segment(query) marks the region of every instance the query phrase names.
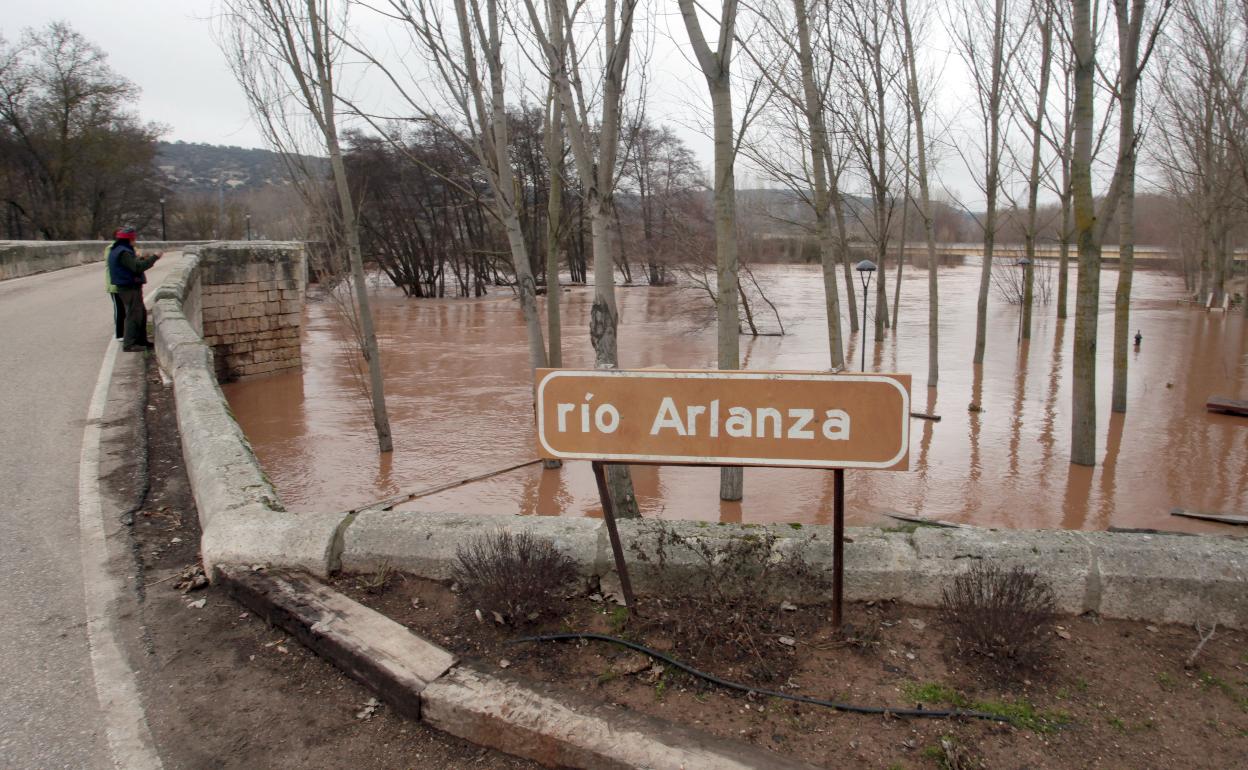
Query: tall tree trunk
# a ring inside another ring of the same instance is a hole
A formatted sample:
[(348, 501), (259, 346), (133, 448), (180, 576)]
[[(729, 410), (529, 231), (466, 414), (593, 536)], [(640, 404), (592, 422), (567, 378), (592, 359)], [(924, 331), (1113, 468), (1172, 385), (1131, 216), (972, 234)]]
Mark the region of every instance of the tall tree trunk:
[(1051, 4), (1046, 4), (1039, 24), (1041, 41), (1041, 57), (1035, 114), (1032, 118), (1032, 152), (1028, 183), (1028, 217), (1025, 235), (1025, 257), (1028, 262), (1024, 272), (1025, 281), (1022, 314), (1021, 340), (1031, 339), (1038, 210), (1038, 196), (1041, 178), (1041, 156), (1044, 139), (1042, 129), (1046, 111), (1052, 56), (1052, 29), (1053, 9)]
[(1073, 0), (1073, 41), (1075, 60), (1074, 147), (1071, 169), (1075, 232), (1078, 251), (1078, 277), (1073, 357), (1071, 459), (1074, 464), (1090, 466), (1095, 464), (1096, 395), (1095, 372), (1098, 302), (1101, 254), (1096, 234), (1096, 215), (1092, 193), (1092, 154), (1096, 57), (1091, 32), (1091, 0)]
[(840, 189), (839, 175), (833, 168), (834, 163), (828, 146), (825, 142), (824, 152), (825, 164), (828, 168), (829, 196), (837, 233), (838, 256), (843, 268), (846, 287), (847, 311), (849, 317), (851, 334), (859, 331), (859, 324), (853, 278), (853, 270), (843, 198)]
[(551, 368), (562, 368), (561, 325), (559, 267), (562, 237), (563, 191), (563, 176), (564, 172), (562, 115), (552, 92), (547, 110), (548, 127), (544, 148), (550, 179), (547, 204), (546, 263), (545, 267), (547, 291), (547, 320), (549, 347), (548, 363)]
[(1000, 168), (1000, 125), (1005, 27), (1005, 15), (1004, 0), (995, 0), (993, 20), (993, 48), (990, 90), (988, 97), (988, 114), (984, 116), (988, 123), (988, 141), (985, 178), (986, 210), (984, 225), (984, 247), (977, 307), (976, 337), (973, 364), (983, 364), (986, 344), (986, 317), (997, 222), (997, 203)]
[(923, 223), (927, 251), (929, 308), (928, 313), (928, 350), (929, 358), (927, 387), (936, 388), (939, 378), (938, 279), (937, 272), (938, 262), (929, 188), (923, 104), (919, 90), (913, 33), (908, 12), (908, 0), (900, 0), (900, 10), (903, 27), (907, 68), (907, 91), (914, 122), (919, 190), (920, 194), (920, 213)]
[(1111, 411), (1125, 414), (1127, 407), (1128, 359), (1130, 328), (1130, 307), (1134, 261), (1134, 220), (1136, 149), (1135, 112), (1138, 75), (1139, 36), (1138, 29), (1142, 22), (1144, 0), (1135, 0), (1132, 5), (1134, 17), (1128, 18), (1127, 0), (1113, 0), (1120, 48), (1119, 86), (1120, 90), (1119, 131), (1120, 160), (1123, 179), (1117, 213), (1119, 230), (1119, 278), (1115, 296), (1115, 312)]
[[(730, 75), (731, 54), (737, 5), (736, 0), (723, 0), (719, 18), (720, 30), (716, 49), (712, 50), (704, 37), (693, 0), (679, 0), (681, 15), (711, 97), (713, 114), (715, 176), (714, 181), (714, 212), (716, 239), (717, 277), (718, 367), (727, 370), (740, 368), (738, 294), (739, 288), (735, 196), (735, 150)], [(721, 468), (720, 499), (739, 500), (743, 495), (743, 475), (740, 467)]]
[(355, 209), (348, 183), (336, 126), (336, 101), (326, 45), (322, 28), (323, 21), (314, 0), (306, 0), (312, 36), (317, 81), (321, 90), (322, 116), (321, 127), (330, 157), (332, 172), (342, 214), (363, 344), (363, 354), (369, 367), (369, 390), (379, 451), (385, 453), (394, 451), (384, 392), (384, 383), (380, 356), (367, 289)]
[(826, 326), (829, 346), (830, 368), (835, 371), (845, 367), (840, 321), (840, 306), (836, 270), (839, 256), (830, 231), (828, 214), (829, 200), (824, 153), (828, 145), (823, 115), (824, 101), (815, 84), (813, 72), (813, 55), (805, 0), (793, 0), (799, 39), (799, 58), (804, 96), (804, 105), (810, 136), (810, 143), (815, 186), (814, 195), (817, 240), (819, 245), (825, 298)]

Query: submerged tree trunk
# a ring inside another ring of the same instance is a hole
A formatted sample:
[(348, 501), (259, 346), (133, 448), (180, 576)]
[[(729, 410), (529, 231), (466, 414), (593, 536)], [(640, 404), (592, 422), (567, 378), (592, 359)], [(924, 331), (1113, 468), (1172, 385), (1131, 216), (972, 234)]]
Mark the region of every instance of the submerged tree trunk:
[(314, 0), (306, 0), (313, 45), (315, 76), (321, 92), (321, 128), (330, 157), (332, 172), (342, 214), (351, 271), (363, 340), (363, 354), (369, 367), (369, 390), (379, 451), (384, 453), (393, 452), (393, 443), (384, 393), (384, 383), (380, 357), (367, 289), (355, 209), (348, 183), (336, 126), (336, 97), (329, 65), (328, 42), (324, 37), (328, 24), (321, 16)]
[(1073, 0), (1073, 42), (1075, 59), (1074, 146), (1071, 168), (1074, 222), (1078, 254), (1078, 277), (1073, 357), (1071, 459), (1074, 464), (1089, 466), (1095, 465), (1096, 392), (1095, 387), (1095, 370), (1098, 298), (1100, 278), (1100, 245), (1096, 237), (1096, 216), (1092, 191), (1092, 145), (1096, 59), (1091, 30), (1091, 0)]
[(1046, 5), (1039, 23), (1041, 42), (1041, 58), (1037, 93), (1036, 112), (1032, 118), (1032, 152), (1028, 183), (1028, 200), (1027, 223), (1025, 234), (1025, 257), (1028, 263), (1026, 267), (1020, 338), (1027, 341), (1031, 337), (1038, 209), (1038, 196), (1041, 179), (1041, 157), (1043, 145), (1043, 123), (1046, 111), (1052, 54), (1052, 5)]
[(562, 366), (559, 265), (562, 237), (563, 181), (563, 139), (562, 116), (552, 92), (548, 112), (548, 129), (544, 148), (550, 177), (547, 205), (547, 244), (546, 267), (548, 344), (549, 348), (548, 363), (551, 368), (558, 368)]
[(853, 271), (843, 199), (840, 190), (839, 175), (835, 172), (829, 146), (825, 143), (824, 152), (825, 164), (828, 169), (829, 191), (830, 202), (836, 227), (839, 258), (843, 267), (846, 288), (847, 310), (850, 322), (850, 333), (858, 333), (859, 325), (853, 279)]
[(924, 112), (919, 90), (913, 33), (908, 12), (908, 0), (900, 0), (900, 9), (905, 45), (907, 69), (907, 93), (914, 122), (917, 163), (917, 175), (920, 195), (919, 208), (925, 235), (928, 265), (928, 291), (929, 299), (928, 322), (928, 351), (929, 357), (927, 387), (932, 388), (937, 386), (939, 375), (938, 353), (939, 349), (937, 257), (929, 188), (924, 117)]
[(985, 176), (986, 210), (984, 225), (984, 243), (977, 311), (976, 337), (973, 364), (983, 364), (986, 340), (987, 307), (997, 223), (997, 201), (999, 184), (1001, 139), (1000, 127), (1005, 27), (1005, 13), (1004, 0), (995, 0), (993, 16), (992, 68), (986, 116), (988, 141)]
[(815, 84), (813, 72), (813, 55), (805, 0), (793, 0), (799, 40), (799, 57), (804, 97), (804, 106), (809, 130), (814, 184), (814, 202), (817, 240), (819, 247), (825, 298), (826, 324), (831, 370), (844, 369), (844, 357), (840, 321), (840, 306), (836, 270), (839, 256), (830, 231), (828, 213), (829, 201), (824, 152), (828, 145), (823, 117), (823, 99)]
[(1119, 278), (1115, 296), (1115, 314), (1111, 408), (1113, 412), (1124, 413), (1127, 409), (1128, 358), (1130, 330), (1130, 300), (1133, 280), (1135, 179), (1136, 155), (1135, 107), (1138, 78), (1138, 53), (1139, 39), (1138, 28), (1142, 22), (1143, 1), (1133, 2), (1134, 18), (1128, 18), (1126, 0), (1115, 0), (1114, 4), (1120, 50), (1119, 86), (1120, 90), (1119, 136), (1121, 172), (1123, 179), (1117, 213), (1119, 230)]
[[(739, 284), (736, 233), (735, 181), (735, 149), (731, 91), (731, 55), (737, 5), (736, 0), (723, 0), (719, 20), (720, 30), (717, 47), (713, 52), (703, 34), (693, 0), (680, 0), (679, 7), (692, 46), (707, 84), (712, 103), (714, 142), (714, 208), (717, 266), (718, 367), (727, 370), (740, 368), (740, 326), (738, 302)], [(743, 495), (743, 473), (740, 467), (721, 467), (720, 499), (739, 500)]]

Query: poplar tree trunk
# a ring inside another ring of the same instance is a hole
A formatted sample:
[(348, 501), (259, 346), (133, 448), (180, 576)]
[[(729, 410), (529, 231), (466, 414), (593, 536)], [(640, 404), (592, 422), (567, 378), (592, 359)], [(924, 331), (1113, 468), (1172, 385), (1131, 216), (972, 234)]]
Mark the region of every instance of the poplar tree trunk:
[(988, 142), (985, 179), (986, 209), (984, 228), (984, 247), (977, 307), (976, 339), (973, 364), (983, 364), (986, 344), (986, 318), (997, 222), (997, 203), (1000, 168), (1000, 122), (1005, 26), (1004, 0), (996, 0), (994, 5), (992, 70), (987, 114), (985, 118), (988, 122)]
[(840, 306), (836, 272), (838, 257), (836, 245), (833, 241), (828, 220), (829, 197), (824, 154), (827, 143), (823, 114), (823, 99), (815, 85), (813, 71), (813, 55), (805, 0), (793, 0), (799, 40), (799, 58), (804, 96), (804, 106), (809, 130), (814, 182), (814, 202), (817, 240), (819, 246), (825, 297), (826, 322), (831, 370), (840, 370), (845, 366), (840, 320)]
[(1096, 216), (1092, 191), (1092, 154), (1096, 58), (1091, 32), (1091, 0), (1073, 0), (1073, 42), (1075, 59), (1074, 146), (1071, 168), (1074, 222), (1078, 254), (1078, 277), (1073, 357), (1071, 459), (1074, 464), (1090, 466), (1095, 464), (1096, 393), (1095, 388), (1095, 367), (1101, 252), (1096, 236)]
[(562, 367), (559, 265), (562, 235), (563, 181), (563, 133), (562, 114), (556, 103), (552, 92), (547, 110), (548, 128), (544, 148), (550, 179), (547, 206), (547, 250), (545, 267), (547, 291), (547, 329), (549, 350), (548, 361), (550, 368)]
[[(716, 49), (712, 51), (703, 34), (693, 0), (679, 0), (680, 11), (696, 57), (707, 84), (712, 103), (714, 143), (714, 214), (716, 239), (717, 275), (718, 367), (729, 371), (740, 368), (739, 338), (740, 328), (738, 301), (739, 283), (736, 232), (735, 183), (735, 150), (731, 90), (731, 53), (737, 4), (736, 0), (723, 0), (719, 17), (720, 31)], [(743, 473), (740, 467), (721, 467), (720, 500), (740, 500), (743, 495)]]
[(1041, 178), (1041, 155), (1044, 141), (1042, 129), (1046, 110), (1052, 55), (1052, 6), (1046, 5), (1040, 24), (1041, 46), (1041, 58), (1037, 96), (1037, 106), (1032, 125), (1032, 152), (1028, 186), (1028, 220), (1025, 235), (1025, 256), (1029, 263), (1025, 268), (1022, 316), (1021, 339), (1027, 340), (1031, 339), (1038, 210), (1038, 195)]
[(839, 258), (842, 263), (846, 285), (847, 310), (850, 322), (850, 333), (856, 333), (859, 329), (858, 315), (853, 277), (853, 271), (843, 199), (840, 190), (839, 177), (834, 168), (829, 146), (825, 143), (824, 152), (825, 164), (828, 170), (829, 190), (830, 202), (837, 230)]
[(907, 91), (914, 122), (920, 202), (920, 214), (923, 221), (928, 261), (928, 289), (929, 299), (928, 322), (929, 329), (928, 342), (929, 361), (927, 387), (932, 388), (937, 386), (939, 375), (938, 353), (939, 349), (937, 256), (930, 197), (923, 106), (919, 91), (913, 34), (908, 12), (908, 0), (900, 0), (900, 10), (903, 27), (907, 66)]
[(1144, 0), (1135, 0), (1132, 5), (1133, 17), (1128, 19), (1126, 0), (1115, 0), (1114, 4), (1120, 50), (1120, 85), (1119, 138), (1121, 171), (1123, 179), (1118, 207), (1119, 243), (1119, 278), (1115, 296), (1115, 312), (1111, 411), (1125, 414), (1127, 407), (1128, 359), (1130, 328), (1130, 300), (1133, 280), (1135, 179), (1136, 151), (1135, 110), (1138, 79), (1139, 29), (1142, 22)]
[(384, 383), (380, 357), (366, 284), (355, 209), (348, 183), (336, 126), (336, 99), (325, 40), (322, 31), (323, 22), (314, 0), (306, 0), (312, 39), (315, 74), (320, 89), (321, 113), (320, 127), (330, 156), (331, 168), (342, 214), (363, 344), (363, 353), (369, 368), (369, 390), (379, 451), (385, 454), (394, 450), (384, 393)]

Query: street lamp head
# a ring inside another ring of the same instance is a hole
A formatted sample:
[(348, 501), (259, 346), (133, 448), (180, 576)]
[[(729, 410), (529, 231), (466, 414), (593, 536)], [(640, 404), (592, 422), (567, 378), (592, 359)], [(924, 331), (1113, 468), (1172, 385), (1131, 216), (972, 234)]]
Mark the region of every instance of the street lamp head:
[(164, 205), (166, 201), (164, 197), (163, 196), (159, 198), (159, 202), (162, 206)]
[(861, 273), (873, 273), (877, 268), (875, 264), (869, 260), (865, 260), (865, 259), (856, 264), (855, 269)]
[(1032, 264), (1032, 260), (1027, 257), (1023, 257), (1018, 260), (1016, 264), (1022, 267), (1026, 267)]

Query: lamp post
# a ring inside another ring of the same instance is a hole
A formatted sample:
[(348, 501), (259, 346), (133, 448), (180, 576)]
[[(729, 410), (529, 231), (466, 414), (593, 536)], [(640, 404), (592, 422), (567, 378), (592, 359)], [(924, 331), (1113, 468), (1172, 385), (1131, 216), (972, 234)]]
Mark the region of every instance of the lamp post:
[(867, 305), (868, 289), (872, 275), (877, 269), (875, 264), (869, 260), (862, 260), (857, 264), (855, 269), (859, 272), (863, 290), (863, 298), (862, 302), (863, 308), (861, 358), (860, 369), (865, 372), (865, 354), (867, 327)]
[[(1031, 280), (1032, 259), (1024, 256), (1015, 263), (1021, 268), (1023, 283), (1023, 293), (1021, 299), (1018, 340), (1020, 341), (1025, 337), (1030, 339), (1030, 306), (1032, 289)], [(1024, 328), (1028, 330), (1024, 336)]]
[(249, 242), (251, 239), (251, 216), (249, 212), (245, 214), (246, 230), (246, 237)]
[(166, 216), (165, 207), (166, 199), (162, 196), (159, 200), (161, 212), (162, 236), (162, 241), (167, 241), (167, 235)]

